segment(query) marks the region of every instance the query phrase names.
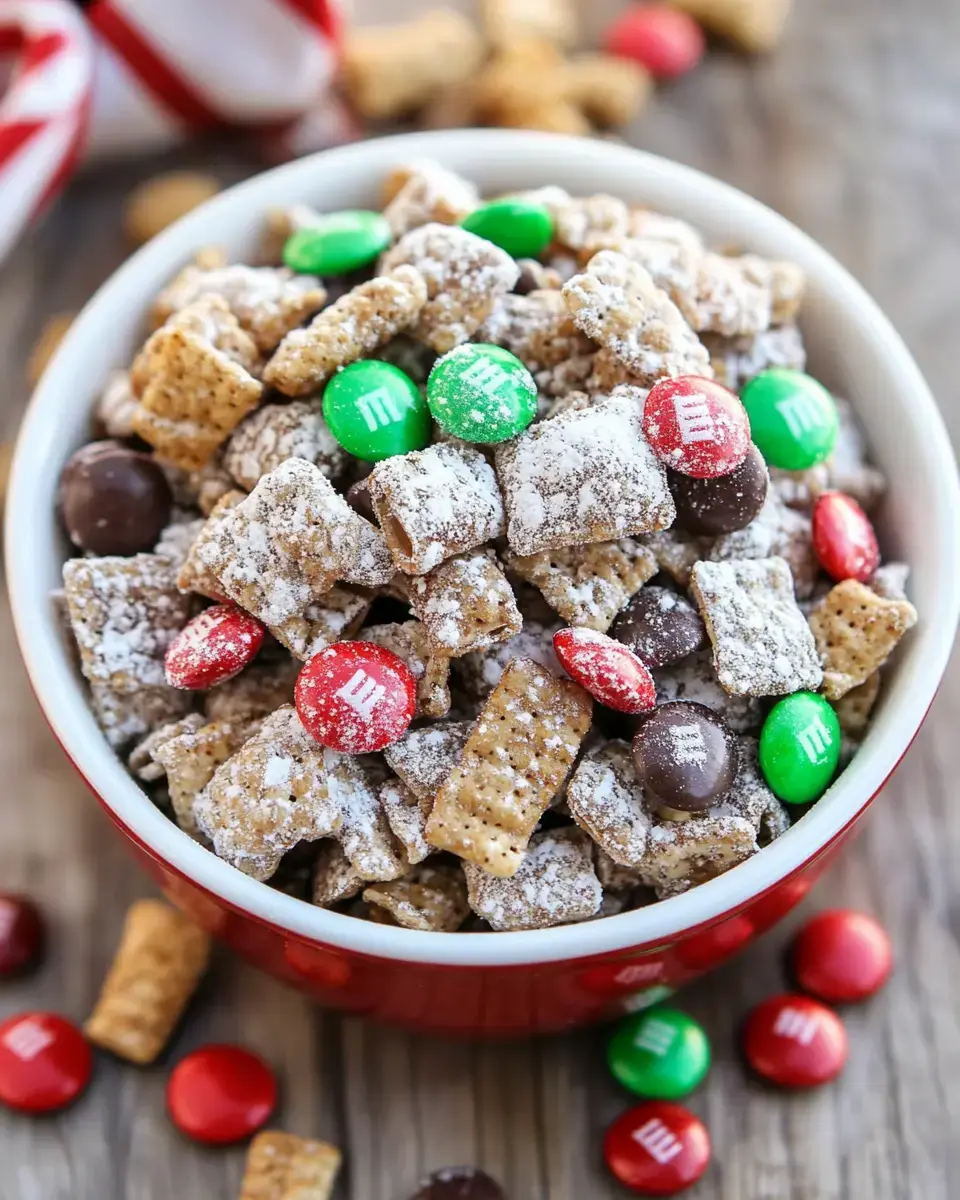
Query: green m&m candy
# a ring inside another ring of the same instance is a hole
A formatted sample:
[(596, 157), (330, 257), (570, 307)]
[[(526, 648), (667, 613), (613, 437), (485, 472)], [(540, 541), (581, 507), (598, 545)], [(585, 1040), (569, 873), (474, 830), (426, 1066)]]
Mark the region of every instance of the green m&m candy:
[(501, 347), (479, 343), (466, 343), (438, 359), (427, 381), (427, 402), (434, 418), (448, 433), (467, 441), (477, 443), (497, 443), (511, 438), (527, 427), (536, 415), (537, 389), (532, 375), (520, 359)]
[(672, 1100), (686, 1096), (698, 1086), (705, 1076), (711, 1063), (710, 1045), (703, 1028), (692, 1018), (675, 1009), (657, 1007), (628, 1018), (619, 1027), (608, 1046), (608, 1065), (612, 1074), (624, 1087), (638, 1095), (655, 1099)]
[(325, 276), (342, 275), (372, 263), (392, 242), (392, 233), (388, 223), (380, 213), (363, 210), (349, 210), (323, 216), (318, 223), (298, 230), (287, 239), (283, 249), (283, 262), (295, 272)]
[(460, 223), (462, 228), (497, 245), (515, 258), (536, 258), (553, 239), (554, 223), (549, 210), (542, 205), (518, 199), (503, 198), (483, 205), (463, 218)]
[(332, 435), (351, 454), (365, 461), (375, 462), (385, 458), (421, 449), (429, 443), (431, 430), (430, 414), (420, 389), (402, 370), (386, 362), (367, 360), (350, 364), (331, 378), (324, 389), (322, 401), (323, 414)]
[(830, 392), (806, 373), (786, 368), (772, 368), (762, 372), (749, 381), (742, 390), (740, 398), (748, 414), (752, 438), (768, 465), (789, 470), (805, 470), (825, 460), (832, 451), (837, 437), (838, 421), (836, 407)]
[(804, 804), (818, 799), (830, 784), (838, 764), (841, 744), (841, 732), (835, 711), (825, 699), (811, 692), (802, 691), (784, 697), (775, 704), (764, 721), (759, 742), (759, 762), (763, 776), (773, 792), (787, 804)]

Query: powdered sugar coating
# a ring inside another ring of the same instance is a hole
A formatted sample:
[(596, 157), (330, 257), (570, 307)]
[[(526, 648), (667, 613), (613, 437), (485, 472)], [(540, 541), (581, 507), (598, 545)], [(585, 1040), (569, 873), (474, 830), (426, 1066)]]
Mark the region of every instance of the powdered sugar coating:
[(786, 506), (775, 489), (770, 489), (760, 512), (745, 528), (718, 537), (709, 550), (709, 558), (714, 561), (760, 559), (778, 556), (786, 561), (791, 570), (796, 595), (801, 598), (809, 596), (820, 573), (820, 566), (813, 546), (811, 521), (806, 515)]
[(590, 354), (594, 348), (588, 338), (577, 329), (567, 310), (561, 293), (558, 289), (535, 290), (525, 295), (509, 293), (498, 298), (497, 304), (475, 334), (476, 341), (504, 347), (520, 359), (535, 376), (581, 355)]
[(113, 438), (127, 438), (133, 435), (133, 419), (139, 402), (132, 388), (129, 370), (113, 370), (108, 376), (107, 381), (94, 409), (94, 417), (102, 426), (107, 436)]
[(406, 928), (436, 932), (454, 932), (463, 924), (470, 912), (463, 873), (459, 866), (425, 864), (417, 867), (401, 879), (368, 887), (364, 890), (363, 897), (369, 904), (379, 906), (389, 912), (397, 924)]
[(731, 695), (721, 687), (714, 668), (712, 650), (706, 649), (689, 656), (674, 666), (656, 669), (654, 673), (658, 704), (681, 700), (699, 703), (717, 712), (734, 733), (749, 733), (759, 731), (763, 718), (763, 708), (760, 700), (752, 696)]
[(478, 705), (483, 703), (497, 685), (507, 665), (515, 658), (531, 659), (550, 673), (559, 676), (563, 673), (553, 647), (553, 635), (560, 626), (556, 624), (545, 625), (537, 621), (526, 619), (520, 632), (508, 640), (454, 660), (452, 666), (456, 680), (468, 700)]
[(472, 726), (469, 721), (440, 721), (408, 732), (385, 749), (384, 757), (409, 790), (420, 799), (429, 800), (431, 807), (434, 795), (460, 759)]
[(329, 479), (336, 482), (346, 471), (351, 459), (328, 430), (319, 403), (308, 401), (293, 401), (283, 405), (266, 405), (251, 415), (234, 431), (224, 449), (223, 467), (241, 488), (251, 492), (262, 477), (279, 467), (286, 459), (297, 458), (313, 463)]
[(382, 785), (379, 795), (380, 803), (392, 832), (402, 846), (408, 862), (412, 867), (433, 853), (433, 848), (427, 843), (425, 835), (426, 823), (433, 804), (432, 795), (420, 798), (399, 780), (389, 779)]
[(192, 700), (191, 695), (165, 685), (146, 687), (130, 692), (119, 692), (106, 684), (90, 683), (90, 700), (94, 715), (109, 745), (118, 752), (137, 739), (142, 737), (166, 723), (180, 718), (187, 712)]
[(304, 610), (281, 624), (270, 627), (270, 633), (298, 659), (305, 662), (336, 641), (351, 638), (361, 626), (375, 598), (370, 591), (338, 585), (325, 592), (321, 598), (308, 604)]
[(522, 620), (511, 588), (492, 553), (482, 551), (450, 558), (427, 575), (414, 577), (410, 582), (409, 592), (411, 607), (424, 626), (430, 646), (437, 652), (453, 657), (507, 641), (520, 631)]
[(480, 202), (477, 190), (473, 184), (434, 160), (421, 159), (394, 170), (386, 182), (384, 190), (389, 199), (384, 208), (383, 215), (395, 237), (399, 238), (417, 227), (430, 223), (454, 225), (476, 208)]
[(614, 739), (588, 752), (580, 762), (567, 787), (567, 804), (574, 819), (615, 863), (639, 870), (644, 861), (649, 832), (654, 820), (652, 811), (635, 776), (631, 748), (625, 743)]
[(409, 668), (417, 685), (417, 714), (436, 718), (445, 716), (449, 712), (451, 700), (448, 682), (450, 657), (440, 653), (430, 644), (425, 627), (419, 621), (411, 620), (400, 623), (390, 623), (364, 627), (363, 640), (382, 646), (396, 654)]
[(167, 649), (164, 664), (167, 681), (172, 686), (193, 690), (205, 690), (238, 674), (257, 654), (263, 641), (264, 628), (256, 619), (234, 605), (216, 605), (206, 609), (180, 630)]
[(806, 354), (801, 332), (796, 325), (789, 324), (768, 329), (756, 334), (731, 338), (709, 333), (704, 334), (701, 340), (708, 350), (717, 380), (738, 393), (743, 385), (762, 371), (772, 367), (783, 367), (803, 372), (806, 365)]

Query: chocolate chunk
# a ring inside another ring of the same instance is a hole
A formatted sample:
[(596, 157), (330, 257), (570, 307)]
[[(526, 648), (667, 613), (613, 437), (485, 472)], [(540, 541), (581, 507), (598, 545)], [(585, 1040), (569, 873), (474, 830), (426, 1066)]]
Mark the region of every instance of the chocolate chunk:
[(736, 738), (721, 718), (707, 706), (688, 702), (672, 702), (659, 707), (641, 722), (633, 739), (633, 752), (638, 779), (662, 804), (672, 809), (695, 812), (707, 809), (729, 790), (735, 779), (739, 758)]
[(752, 444), (744, 461), (731, 474), (709, 479), (700, 479), (672, 471), (668, 471), (668, 481), (677, 509), (677, 524), (692, 534), (704, 536), (718, 536), (744, 528), (758, 515), (765, 501), (769, 479), (766, 466), (760, 451)]
[(169, 520), (172, 502), (170, 485), (160, 466), (149, 455), (129, 449), (113, 441), (101, 441), (80, 448), (66, 463), (60, 478), (60, 501), (63, 520), (71, 541), (77, 546), (100, 556), (116, 555), (127, 556), (152, 549)]
[(673, 665), (707, 644), (706, 627), (696, 608), (681, 596), (667, 588), (656, 586), (647, 586), (638, 591), (616, 618), (609, 632), (610, 636), (627, 646), (651, 669)]
[(506, 1200), (506, 1195), (498, 1184), (484, 1172), (472, 1167), (452, 1167), (437, 1171), (424, 1181), (411, 1200)]

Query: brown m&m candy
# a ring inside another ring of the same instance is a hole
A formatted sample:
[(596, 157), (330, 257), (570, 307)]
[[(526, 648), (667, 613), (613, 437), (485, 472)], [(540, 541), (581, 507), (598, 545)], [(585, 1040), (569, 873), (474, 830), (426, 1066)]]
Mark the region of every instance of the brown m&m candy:
[(630, 648), (648, 668), (664, 667), (680, 661), (706, 644), (706, 630), (703, 621), (695, 607), (683, 597), (667, 588), (656, 586), (647, 586), (638, 591), (615, 620), (609, 632), (610, 636)]
[(769, 480), (767, 467), (757, 447), (751, 444), (746, 457), (732, 473), (715, 478), (698, 478), (672, 471), (668, 471), (668, 480), (677, 510), (677, 524), (690, 533), (701, 536), (718, 536), (744, 528), (758, 515), (765, 501)]
[(474, 1167), (452, 1167), (438, 1170), (422, 1183), (411, 1200), (506, 1200), (505, 1194), (499, 1185), (486, 1173)]
[(169, 520), (172, 503), (171, 489), (162, 469), (151, 457), (111, 441), (90, 443), (76, 452), (65, 465), (60, 480), (60, 500), (63, 519), (69, 537), (76, 546), (100, 556), (134, 554), (152, 549)]
[(733, 784), (738, 766), (738, 751), (735, 737), (722, 719), (712, 710), (699, 703), (676, 701), (659, 706), (638, 727), (633, 740), (633, 753), (638, 780), (664, 805), (677, 810), (695, 812), (708, 808), (723, 796)]

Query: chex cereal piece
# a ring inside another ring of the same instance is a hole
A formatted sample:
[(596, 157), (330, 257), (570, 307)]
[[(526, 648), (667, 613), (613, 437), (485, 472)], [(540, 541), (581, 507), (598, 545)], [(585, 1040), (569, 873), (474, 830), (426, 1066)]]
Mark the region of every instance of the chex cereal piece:
[(83, 1029), (90, 1041), (122, 1058), (141, 1065), (153, 1062), (163, 1049), (207, 966), (211, 941), (206, 933), (181, 913), (161, 901), (146, 899), (132, 905), (126, 915), (121, 941), (95, 1007)]
[(867, 582), (868, 586), (880, 596), (887, 599), (902, 600), (907, 598), (906, 587), (910, 574), (910, 565), (900, 562), (893, 561), (884, 564), (877, 568)]
[(235, 490), (235, 483), (223, 466), (221, 453), (217, 452), (200, 470), (189, 473), (188, 484), (192, 491), (195, 505), (205, 516), (209, 516), (218, 502), (228, 493)]
[(301, 664), (295, 660), (286, 657), (274, 661), (262, 659), (251, 664), (240, 674), (210, 690), (204, 697), (204, 712), (209, 721), (224, 721), (240, 725), (267, 716), (282, 706), (293, 702), (293, 689)]
[(248, 1149), (239, 1200), (330, 1200), (341, 1161), (341, 1154), (335, 1147), (323, 1142), (277, 1131), (262, 1131), (254, 1137)]
[(241, 327), (226, 302), (220, 296), (204, 296), (171, 315), (162, 327), (149, 338), (135, 358), (130, 369), (131, 388), (140, 397), (157, 369), (150, 349), (156, 338), (162, 347), (163, 341), (158, 335), (174, 331), (193, 336), (212, 345), (229, 359), (252, 374), (258, 374), (261, 363), (259, 351), (254, 341)]
[(112, 438), (127, 438), (133, 436), (133, 419), (139, 402), (132, 388), (129, 370), (118, 369), (110, 372), (105, 385), (94, 407), (94, 419), (102, 427), (105, 434)]
[(690, 534), (676, 526), (644, 535), (640, 540), (653, 554), (660, 569), (670, 576), (676, 583), (685, 588), (689, 586), (691, 572), (695, 563), (706, 556), (712, 544), (711, 540)]
[(449, 712), (451, 701), (449, 683), (450, 660), (448, 655), (440, 653), (429, 643), (425, 627), (418, 621), (413, 620), (400, 623), (391, 623), (363, 628), (362, 639), (392, 650), (407, 665), (414, 677), (417, 687), (417, 716), (442, 717)]
[(212, 599), (223, 599), (219, 582), (203, 561), (206, 545), (215, 546), (219, 544), (220, 530), (230, 512), (246, 498), (246, 493), (237, 489), (230, 489), (216, 501), (178, 568), (177, 585), (181, 592), (194, 592)]
[(852, 578), (835, 585), (810, 615), (809, 621), (823, 667), (823, 692), (829, 700), (837, 700), (869, 678), (887, 659), (905, 632), (915, 624), (918, 613), (908, 600), (887, 600)]
[(674, 297), (695, 331), (716, 333), (729, 337), (758, 334), (774, 325), (786, 324), (795, 318), (803, 298), (805, 283), (804, 271), (793, 263), (767, 260), (753, 254), (731, 257), (708, 251), (701, 257), (696, 270), (694, 287), (686, 303)]
[(96, 557), (68, 560), (63, 567), (64, 587), (71, 625), (80, 650), (82, 674), (92, 683), (106, 684), (116, 692), (126, 693), (167, 684), (162, 663), (168, 645), (190, 617), (190, 600), (176, 589), (176, 571), (168, 559), (154, 554), (140, 554), (129, 557)]
[(405, 784), (418, 798), (431, 800), (461, 758), (473, 724), (467, 721), (440, 721), (408, 732), (385, 749), (384, 754), (387, 762)]
[(276, 870), (283, 855), (302, 840), (309, 841), (332, 835), (341, 818), (327, 788), (323, 748), (304, 730), (294, 707), (286, 705), (265, 719), (259, 732), (219, 768), (194, 804), (194, 815), (198, 828), (212, 841), (216, 854), (252, 877), (267, 880)]
[(712, 808), (687, 820), (662, 820), (653, 824), (649, 832), (647, 850), (642, 870), (645, 883), (655, 888), (660, 898), (678, 894), (695, 885), (716, 877), (753, 855), (759, 849), (753, 824), (746, 817)]
[(335, 641), (352, 638), (362, 624), (373, 602), (374, 595), (371, 591), (335, 585), (318, 599), (308, 604), (303, 611), (281, 623), (269, 627), (271, 634), (297, 658), (305, 662)]
[(592, 386), (595, 373), (595, 365), (599, 352), (593, 347), (562, 361), (551, 367), (542, 368), (535, 373), (534, 378), (540, 393), (546, 397), (562, 398), (574, 391), (584, 388), (589, 394), (596, 393), (609, 394), (617, 384), (631, 381), (625, 370), (609, 387)]
[(613, 251), (601, 251), (592, 258), (583, 274), (575, 276), (565, 284), (562, 293), (576, 325), (591, 338), (610, 350), (645, 384), (666, 376), (694, 375), (711, 376), (709, 355), (666, 292), (656, 286), (650, 274), (640, 265)]
[[(148, 339), (133, 368), (134, 385), (139, 395), (139, 406), (132, 420), (133, 431), (153, 446), (159, 459), (189, 470), (203, 466), (239, 423), (261, 400), (263, 385), (249, 372), (256, 359), (256, 346), (250, 341), (249, 354), (241, 339), (247, 338), (222, 299), (209, 295), (180, 312)], [(232, 354), (221, 331), (226, 326), (230, 347), (240, 342), (241, 350)], [(186, 319), (196, 314), (198, 328), (185, 327)]]
[(706, 649), (694, 653), (675, 665), (656, 669), (654, 674), (658, 704), (681, 700), (703, 704), (718, 713), (731, 730), (737, 733), (751, 733), (759, 730), (763, 720), (763, 707), (759, 698), (748, 695), (731, 695), (721, 687), (714, 668), (712, 650)]
[(428, 302), (419, 310), (413, 332), (415, 337), (431, 346), (440, 355), (469, 339), (494, 307), (498, 297), (508, 292), (517, 281), (519, 271), (512, 257), (494, 244), (463, 229), (433, 222), (405, 234), (382, 258), (383, 270), (397, 269), (404, 263), (416, 269), (426, 282)]
[(613, 859), (595, 843), (593, 847), (593, 853), (595, 870), (606, 897), (608, 893), (620, 894), (630, 892), (640, 887), (644, 886), (642, 876), (635, 868), (624, 866)]
[(474, 548), (502, 534), (504, 517), (503, 504), (493, 469), (479, 451), (469, 446), (439, 443), (418, 451), (379, 461), (367, 481), (373, 506), (396, 567), (410, 576), (424, 574), (451, 556)]
[(167, 559), (178, 572), (180, 570), (205, 523), (203, 518), (184, 519), (177, 514), (162, 531), (151, 553)]
[(262, 477), (274, 470), (290, 457), (313, 462), (329, 480), (336, 481), (345, 473), (350, 461), (349, 456), (329, 432), (319, 403), (310, 401), (294, 401), (284, 404), (266, 405), (252, 414), (234, 431), (224, 449), (223, 468), (238, 486), (251, 492)]
[(567, 624), (606, 632), (616, 615), (647, 580), (657, 573), (658, 565), (653, 551), (629, 537), (616, 542), (604, 542), (545, 551), (529, 556), (506, 555), (505, 562), (510, 570), (539, 589), (547, 601)]
[(384, 185), (389, 194), (382, 212), (396, 238), (401, 237), (415, 228), (431, 223), (456, 225), (479, 205), (479, 196), (474, 185), (436, 161), (427, 159), (416, 161), (393, 171)]
[(318, 278), (307, 275), (295, 275), (289, 268), (255, 267), (243, 264), (221, 265), (206, 269), (191, 263), (179, 273), (155, 300), (151, 315), (156, 325), (162, 324), (174, 313), (188, 306), (202, 296), (217, 295), (224, 299), (242, 327), (250, 334), (262, 352), (271, 352), (285, 335), (323, 307), (327, 297), (326, 289)]
[(829, 489), (829, 465), (825, 462), (802, 471), (790, 471), (779, 468), (768, 468), (771, 489), (783, 504), (809, 516), (814, 504), (821, 493)]
[(628, 229), (629, 237), (639, 239), (652, 239), (679, 244), (694, 252), (703, 250), (703, 238), (699, 231), (684, 220), (638, 205), (631, 205), (629, 210)]
[(412, 578), (409, 591), (411, 607), (424, 626), (429, 644), (436, 652), (455, 657), (508, 640), (521, 630), (522, 620), (511, 588), (492, 552), (480, 551), (451, 558), (426, 575)]
[(166, 775), (172, 809), (180, 828), (189, 833), (197, 831), (193, 808), (196, 798), (213, 776), (217, 768), (241, 748), (244, 743), (256, 730), (256, 726), (231, 724), (226, 722), (211, 722), (194, 727), (180, 728), (170, 736), (161, 739), (152, 747), (151, 756), (163, 769)]
[(408, 875), (392, 882), (380, 883), (364, 889), (363, 898), (369, 904), (379, 906), (389, 912), (398, 924), (406, 928), (438, 932), (454, 932), (463, 924), (470, 912), (467, 896), (467, 889), (462, 870), (459, 866), (436, 866), (425, 863), (415, 867)]
[(506, 504), (508, 540), (512, 551), (520, 556), (590, 542), (605, 542), (667, 527), (675, 518), (674, 504), (667, 485), (665, 469), (653, 453), (642, 431), (642, 396), (634, 389), (621, 387), (588, 409), (567, 411), (531, 427), (524, 434), (497, 448), (496, 465)]
[(592, 396), (609, 394), (615, 388), (622, 385), (630, 385), (636, 388), (641, 396), (645, 399), (649, 389), (643, 386), (641, 379), (627, 368), (617, 355), (605, 347), (601, 347), (589, 358), (589, 372), (583, 382), (583, 386), (587, 393)]
[(214, 575), (222, 592), (269, 626), (281, 626), (292, 617), (302, 616), (308, 606), (325, 595), (337, 580), (371, 588), (388, 582), (394, 571), (381, 533), (353, 510), (314, 464), (292, 457), (261, 479), (254, 491), (222, 516), (197, 547), (198, 561)]
[(143, 782), (154, 782), (163, 778), (166, 772), (155, 756), (156, 749), (168, 740), (184, 732), (197, 730), (205, 723), (202, 715), (198, 713), (190, 713), (181, 719), (165, 723), (152, 731), (136, 745), (129, 755), (127, 762), (132, 773)]
[(861, 739), (866, 732), (872, 711), (878, 697), (881, 683), (880, 671), (875, 671), (862, 683), (848, 691), (834, 703), (841, 731), (848, 738)]
[(796, 325), (789, 324), (764, 330), (756, 334), (731, 338), (705, 332), (701, 339), (708, 350), (716, 380), (738, 393), (743, 385), (762, 371), (774, 366), (803, 371), (806, 365), (806, 354), (801, 332)]
[(427, 828), (428, 841), (437, 848), (450, 850), (494, 875), (511, 876), (521, 864), (530, 834), (562, 784), (591, 723), (592, 703), (586, 691), (570, 681), (557, 679), (532, 660), (516, 659), (508, 666), (486, 704), (466, 744), (461, 759), (439, 789)]
[(595, 234), (589, 239), (581, 254), (582, 261), (588, 262), (593, 255), (602, 251), (614, 251), (644, 268), (650, 275), (655, 285), (665, 291), (692, 325), (693, 311), (699, 265), (705, 254), (701, 247), (691, 247), (683, 242), (651, 236), (622, 238), (614, 234)]
[[(517, 292), (512, 294), (529, 294), (535, 291), (546, 290), (559, 290), (562, 286), (564, 280), (558, 271), (552, 267), (532, 258), (517, 258), (517, 264), (520, 269), (520, 277), (516, 286)], [(481, 340), (478, 335), (477, 340)]]
[(710, 548), (709, 558), (715, 561), (757, 559), (778, 556), (786, 561), (791, 570), (796, 595), (802, 598), (810, 595), (820, 571), (819, 562), (813, 547), (811, 522), (808, 516), (787, 506), (775, 489), (770, 489), (760, 512), (755, 519), (742, 529), (718, 537)]
[[(563, 673), (553, 647), (553, 635), (561, 626), (557, 623), (545, 623), (539, 620), (525, 618), (522, 630), (509, 640), (466, 655), (453, 661), (452, 666), (455, 679), (465, 698), (478, 707), (482, 705), (496, 686), (508, 664), (515, 658), (532, 659), (550, 673), (560, 677)], [(549, 621), (553, 614), (544, 614)]]
[(759, 766), (758, 757), (758, 740), (753, 737), (740, 737), (738, 741), (739, 755), (739, 766), (733, 786), (720, 802), (707, 811), (713, 815), (730, 815), (742, 817), (751, 823), (757, 835), (758, 845), (765, 845), (788, 830), (790, 821), (786, 806), (781, 802), (766, 784)]
[(132, 692), (118, 692), (107, 684), (90, 683), (91, 708), (108, 743), (114, 750), (121, 751), (131, 743), (167, 723), (177, 720), (186, 714), (194, 700), (191, 694), (165, 685), (142, 688)]
[(392, 832), (402, 846), (408, 862), (412, 867), (427, 858), (434, 851), (425, 838), (426, 824), (433, 806), (433, 794), (420, 798), (398, 779), (389, 779), (381, 787), (379, 797), (380, 803)]
[(630, 214), (625, 202), (615, 197), (603, 193), (581, 198), (567, 198), (555, 213), (556, 229), (555, 234), (557, 242), (565, 248), (575, 251), (581, 251), (599, 237), (614, 237), (619, 239), (627, 236), (630, 225)]
[(285, 336), (264, 370), (264, 382), (293, 398), (316, 390), (339, 368), (370, 354), (416, 321), (427, 299), (427, 285), (419, 272), (408, 266), (399, 266), (354, 288), (317, 315), (307, 327), (293, 330)]
[(817, 690), (823, 676), (811, 631), (796, 603), (790, 567), (781, 557), (750, 560), (700, 561), (693, 567), (690, 585), (711, 639), (718, 678), (724, 689), (736, 695), (781, 696), (801, 689)]
[(515, 873), (510, 878), (498, 878), (472, 862), (464, 863), (470, 908), (498, 931), (545, 928), (589, 919), (598, 913), (602, 898), (602, 890), (593, 865), (591, 841), (578, 829), (563, 828), (534, 834), (527, 852)]
[(502, 346), (521, 359), (534, 375), (591, 352), (595, 348), (587, 337), (577, 329), (567, 310), (561, 292), (555, 289), (533, 291), (525, 295), (509, 293), (501, 297), (475, 335), (475, 341)]
[(347, 858), (339, 842), (331, 839), (320, 843), (312, 871), (310, 900), (313, 904), (322, 907), (327, 907), (358, 895), (366, 883)]
[(566, 789), (567, 805), (574, 820), (615, 863), (638, 870), (644, 861), (649, 831), (655, 819), (635, 775), (631, 748), (626, 742), (612, 740), (583, 756)]
[(874, 508), (885, 493), (887, 484), (884, 474), (871, 464), (865, 436), (852, 405), (842, 397), (836, 397), (835, 401), (839, 422), (837, 438), (828, 465), (830, 486), (852, 497), (868, 512)]
[(304, 203), (285, 206), (268, 208), (264, 225), (253, 257), (254, 261), (264, 265), (277, 266), (281, 264), (284, 245), (291, 235), (300, 229), (316, 226), (322, 222), (323, 216), (314, 209)]

